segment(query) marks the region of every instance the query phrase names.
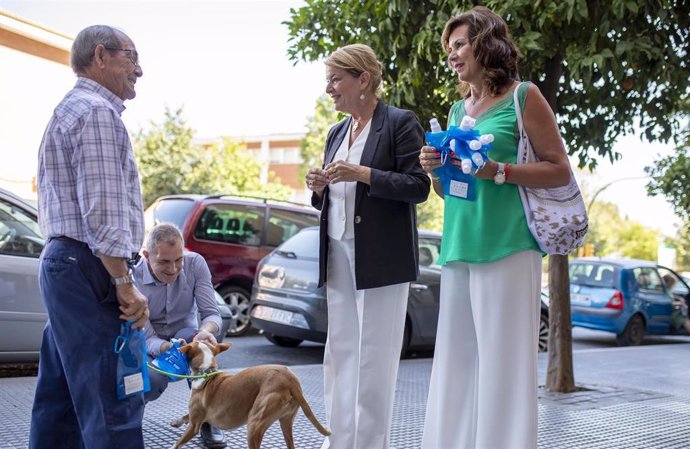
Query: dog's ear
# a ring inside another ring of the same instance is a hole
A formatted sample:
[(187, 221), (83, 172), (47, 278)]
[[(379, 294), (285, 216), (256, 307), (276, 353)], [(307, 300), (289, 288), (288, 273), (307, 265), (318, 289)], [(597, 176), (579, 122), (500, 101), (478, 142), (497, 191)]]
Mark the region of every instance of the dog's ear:
[(181, 352), (185, 354), (192, 348), (195, 343), (198, 345), (198, 343), (196, 342), (190, 342), (192, 343), (184, 344), (186, 345), (180, 347), (179, 350)]
[(227, 350), (231, 347), (232, 347), (232, 343), (227, 343), (221, 342), (223, 343), (218, 343), (215, 347), (215, 354), (226, 351)]

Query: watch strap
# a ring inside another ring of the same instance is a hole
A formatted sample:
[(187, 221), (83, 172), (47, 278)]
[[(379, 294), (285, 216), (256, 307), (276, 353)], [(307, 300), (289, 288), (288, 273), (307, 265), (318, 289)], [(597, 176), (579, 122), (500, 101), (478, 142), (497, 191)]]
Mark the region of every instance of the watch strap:
[(133, 284), (134, 282), (133, 272), (130, 269), (127, 274), (121, 277), (111, 278), (111, 280), (112, 284), (116, 286), (120, 285), (129, 284)]

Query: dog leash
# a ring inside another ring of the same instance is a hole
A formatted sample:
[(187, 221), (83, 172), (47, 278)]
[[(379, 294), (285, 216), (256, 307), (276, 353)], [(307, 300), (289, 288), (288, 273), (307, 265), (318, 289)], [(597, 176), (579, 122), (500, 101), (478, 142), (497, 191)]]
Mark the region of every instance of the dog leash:
[(199, 379), (203, 378), (206, 379), (215, 375), (223, 373), (223, 371), (219, 370), (214, 370), (209, 372), (205, 372), (199, 375), (183, 375), (172, 373), (166, 372), (157, 368), (150, 363), (147, 363), (148, 368), (158, 373), (169, 376), (178, 378), (191, 379)]

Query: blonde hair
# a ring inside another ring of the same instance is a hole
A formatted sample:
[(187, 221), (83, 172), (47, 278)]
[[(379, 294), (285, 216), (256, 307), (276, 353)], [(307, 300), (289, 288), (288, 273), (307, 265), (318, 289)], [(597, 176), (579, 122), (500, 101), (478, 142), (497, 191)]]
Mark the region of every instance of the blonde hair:
[(338, 68), (346, 71), (353, 76), (358, 77), (364, 72), (368, 72), (370, 76), (369, 91), (378, 96), (381, 90), (382, 72), (383, 65), (377, 58), (375, 53), (369, 46), (362, 44), (352, 44), (340, 48), (335, 51), (326, 59), (325, 64), (330, 67)]

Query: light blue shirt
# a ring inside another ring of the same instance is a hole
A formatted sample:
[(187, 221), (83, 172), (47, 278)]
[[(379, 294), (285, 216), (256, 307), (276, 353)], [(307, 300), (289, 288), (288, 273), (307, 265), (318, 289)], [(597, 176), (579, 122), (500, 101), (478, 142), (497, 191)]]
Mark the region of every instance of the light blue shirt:
[(88, 244), (95, 255), (129, 258), (141, 249), (144, 233), (144, 216), (138, 171), (128, 134), (120, 115), (125, 108), (122, 100), (97, 82), (80, 76), (74, 88), (69, 92), (55, 109), (46, 129), (39, 151), (38, 170), (38, 192), (39, 224), (45, 237), (66, 236)]
[(153, 275), (146, 260), (142, 258), (133, 270), (136, 288), (147, 297), (149, 304), (149, 321), (146, 326), (147, 352), (154, 357), (160, 355), (160, 347), (163, 342), (167, 341), (183, 328), (199, 328), (197, 313), (201, 314), (201, 324), (208, 322), (213, 322), (221, 329), (222, 321), (216, 301), (209, 268), (206, 262), (202, 256), (193, 252), (187, 252), (183, 257), (183, 267), (181, 272), (173, 283), (168, 284), (157, 281)]

